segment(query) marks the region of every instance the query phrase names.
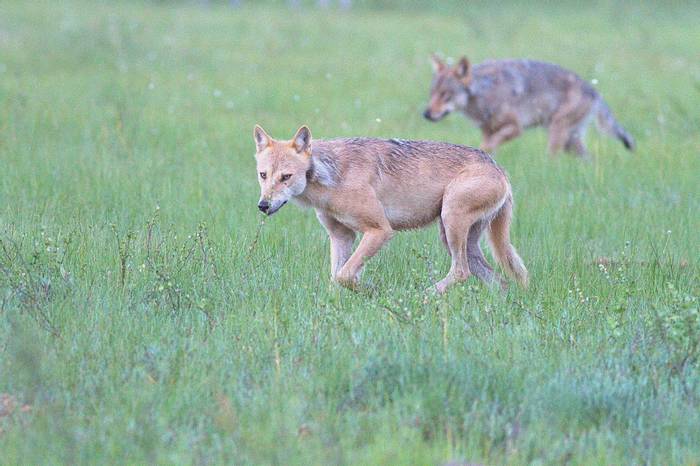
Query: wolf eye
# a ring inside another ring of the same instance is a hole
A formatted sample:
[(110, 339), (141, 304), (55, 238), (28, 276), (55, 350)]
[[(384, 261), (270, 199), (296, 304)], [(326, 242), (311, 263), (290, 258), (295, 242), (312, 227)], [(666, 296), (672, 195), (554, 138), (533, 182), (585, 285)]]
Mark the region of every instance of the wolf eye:
[(266, 172), (260, 172), (259, 174), (260, 178), (264, 180), (267, 176)]
[(292, 175), (290, 174), (283, 174), (280, 179), (282, 183), (290, 179)]

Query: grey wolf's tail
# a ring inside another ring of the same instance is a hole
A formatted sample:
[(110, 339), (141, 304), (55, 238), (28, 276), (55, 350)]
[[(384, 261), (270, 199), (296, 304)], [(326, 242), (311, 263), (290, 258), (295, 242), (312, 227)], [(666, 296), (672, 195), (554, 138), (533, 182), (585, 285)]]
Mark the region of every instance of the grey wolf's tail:
[(618, 122), (613, 115), (611, 110), (602, 98), (599, 97), (597, 111), (597, 119), (598, 127), (604, 132), (611, 136), (615, 137), (621, 141), (628, 150), (634, 151), (635, 147), (635, 140)]
[(510, 242), (510, 238), (509, 233), (512, 215), (513, 204), (511, 195), (509, 195), (505, 202), (492, 220), (489, 227), (489, 238), (491, 245), (493, 254), (496, 259), (510, 277), (518, 282), (522, 287), (527, 287), (528, 281), (528, 272), (522, 260), (515, 249)]

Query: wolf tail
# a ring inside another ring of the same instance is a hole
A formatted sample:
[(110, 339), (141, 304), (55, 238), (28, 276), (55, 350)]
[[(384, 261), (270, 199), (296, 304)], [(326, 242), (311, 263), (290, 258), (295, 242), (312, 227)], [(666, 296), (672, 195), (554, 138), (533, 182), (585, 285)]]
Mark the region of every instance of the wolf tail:
[(615, 137), (621, 141), (628, 150), (634, 151), (635, 147), (635, 142), (633, 138), (618, 122), (613, 115), (611, 110), (602, 98), (599, 97), (597, 111), (597, 123), (599, 128), (604, 132), (611, 136)]
[(499, 263), (510, 277), (515, 280), (523, 287), (527, 287), (528, 283), (528, 272), (522, 260), (515, 249), (510, 242), (510, 227), (513, 207), (512, 196), (509, 194), (502, 207), (498, 210), (489, 227), (489, 238), (494, 256)]

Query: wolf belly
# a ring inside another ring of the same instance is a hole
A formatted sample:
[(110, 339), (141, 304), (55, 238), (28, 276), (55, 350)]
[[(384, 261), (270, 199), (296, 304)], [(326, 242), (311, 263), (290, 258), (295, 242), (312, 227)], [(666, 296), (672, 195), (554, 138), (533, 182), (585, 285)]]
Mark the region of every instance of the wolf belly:
[(385, 215), (394, 230), (402, 230), (420, 228), (434, 221), (440, 214), (442, 202), (442, 198), (441, 194), (425, 195), (425, 193), (413, 193), (413, 194), (401, 196), (392, 196), (386, 199), (380, 199), (384, 208)]

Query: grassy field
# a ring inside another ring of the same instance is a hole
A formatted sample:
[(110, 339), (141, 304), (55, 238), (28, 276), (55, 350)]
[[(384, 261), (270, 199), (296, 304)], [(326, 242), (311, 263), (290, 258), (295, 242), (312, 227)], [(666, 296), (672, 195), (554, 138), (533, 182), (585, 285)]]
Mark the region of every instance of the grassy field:
[[(411, 9), (374, 8), (368, 0), (347, 13), (246, 3), (240, 9), (222, 5), (3, 1), (0, 8), (0, 464), (441, 464), (452, 461), (492, 464), (700, 464), (700, 242), (700, 60), (700, 4), (612, 2), (588, 6), (486, 3), (450, 4), (439, 11), (416, 1)], [(290, 137), (299, 125), (308, 123), (315, 137), (356, 135), (430, 139), (478, 145), (480, 132), (459, 115), (435, 125), (422, 119), (431, 72), (427, 56), (434, 51), (454, 57), (466, 52), (475, 63), (490, 57), (529, 57), (556, 62), (593, 81), (639, 145), (635, 155), (593, 130), (588, 135), (593, 161), (547, 157), (545, 132), (536, 129), (502, 148), (497, 158), (510, 174), (517, 205), (512, 238), (531, 272), (531, 289), (494, 293), (472, 280), (440, 298), (423, 291), (450, 266), (435, 228), (400, 234), (366, 267), (363, 290), (355, 293), (333, 285), (328, 278), (328, 240), (313, 212), (290, 205), (262, 224), (258, 211), (252, 128), (257, 121), (277, 137)]]

